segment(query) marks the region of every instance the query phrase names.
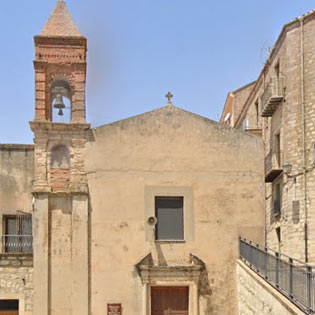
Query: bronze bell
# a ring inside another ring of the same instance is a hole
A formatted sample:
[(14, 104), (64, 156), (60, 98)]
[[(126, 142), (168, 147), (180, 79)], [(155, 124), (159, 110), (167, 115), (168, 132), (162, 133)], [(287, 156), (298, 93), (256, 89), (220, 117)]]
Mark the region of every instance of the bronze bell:
[(62, 109), (65, 108), (64, 101), (63, 103), (63, 98), (61, 94), (57, 94), (56, 96), (56, 100), (54, 104), (54, 108), (55, 108), (59, 109), (58, 114), (60, 116), (64, 115), (63, 114), (63, 113)]

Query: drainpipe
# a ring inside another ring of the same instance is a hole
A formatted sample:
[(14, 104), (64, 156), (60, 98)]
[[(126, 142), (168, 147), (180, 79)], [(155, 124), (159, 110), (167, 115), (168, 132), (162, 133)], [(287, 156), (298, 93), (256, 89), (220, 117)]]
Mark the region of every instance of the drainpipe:
[(307, 194), (306, 187), (307, 189), (306, 176), (306, 154), (305, 131), (305, 95), (304, 91), (305, 87), (304, 76), (304, 35), (303, 33), (304, 19), (303, 15), (300, 19), (301, 39), (301, 94), (302, 116), (302, 161), (303, 173), (303, 177), (304, 203), (304, 231), (305, 253), (305, 262), (308, 263), (308, 217), (307, 198)]

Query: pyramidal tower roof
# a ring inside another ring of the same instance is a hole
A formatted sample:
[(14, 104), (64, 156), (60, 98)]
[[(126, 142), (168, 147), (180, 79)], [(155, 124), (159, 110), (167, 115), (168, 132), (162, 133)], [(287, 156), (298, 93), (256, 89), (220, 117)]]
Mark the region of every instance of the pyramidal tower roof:
[(58, 0), (58, 1), (51, 15), (43, 29), (40, 35), (43, 36), (82, 36), (80, 32), (75, 24), (69, 11), (66, 6), (64, 0)]

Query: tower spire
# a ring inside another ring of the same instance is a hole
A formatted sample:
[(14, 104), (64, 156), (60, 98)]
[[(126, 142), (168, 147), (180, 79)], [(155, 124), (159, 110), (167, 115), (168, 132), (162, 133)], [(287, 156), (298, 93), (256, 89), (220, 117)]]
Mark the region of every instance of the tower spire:
[(71, 15), (68, 9), (64, 0), (58, 0), (56, 5), (51, 15), (43, 29), (40, 35), (43, 36), (81, 36), (80, 32), (75, 24)]

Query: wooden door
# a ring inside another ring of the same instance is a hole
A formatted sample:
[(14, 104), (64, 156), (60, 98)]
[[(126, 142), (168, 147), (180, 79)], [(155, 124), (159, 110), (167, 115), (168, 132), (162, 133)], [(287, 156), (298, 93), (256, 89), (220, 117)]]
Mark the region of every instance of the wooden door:
[(1, 300), (0, 298), (0, 315), (18, 315), (19, 313), (19, 301), (17, 300)]
[(188, 299), (189, 287), (151, 287), (151, 315), (188, 315)]

